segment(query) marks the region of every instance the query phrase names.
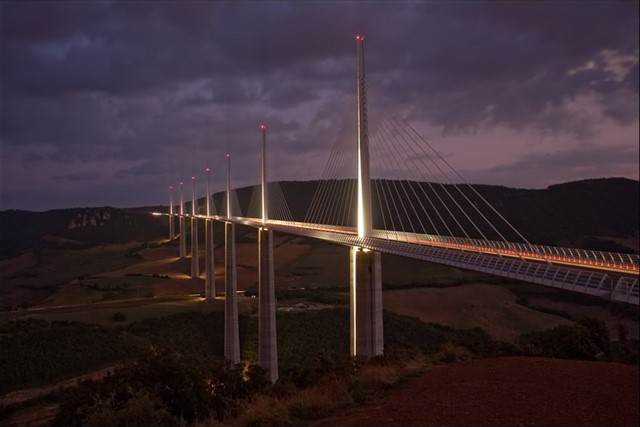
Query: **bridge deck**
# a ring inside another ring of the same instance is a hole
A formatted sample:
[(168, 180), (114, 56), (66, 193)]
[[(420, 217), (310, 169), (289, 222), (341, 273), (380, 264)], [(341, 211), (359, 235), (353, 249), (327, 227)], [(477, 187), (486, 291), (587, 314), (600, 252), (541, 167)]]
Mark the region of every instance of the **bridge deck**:
[[(354, 228), (288, 221), (268, 220), (265, 227), (278, 231), (318, 239), (349, 246), (356, 246), (375, 251), (394, 254), (542, 285), (568, 290), (635, 305), (639, 305), (638, 255), (632, 255), (535, 245), (447, 237), (379, 230), (374, 230), (371, 237), (359, 238)], [(257, 228), (264, 227), (260, 218), (210, 216), (197, 215), (198, 218), (232, 222)]]

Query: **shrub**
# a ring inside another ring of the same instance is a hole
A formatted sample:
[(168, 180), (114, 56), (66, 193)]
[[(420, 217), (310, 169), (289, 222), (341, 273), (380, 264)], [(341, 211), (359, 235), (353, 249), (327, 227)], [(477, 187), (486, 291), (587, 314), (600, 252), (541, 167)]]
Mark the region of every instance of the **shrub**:
[(577, 325), (563, 325), (543, 331), (526, 333), (520, 336), (517, 341), (521, 351), (527, 355), (568, 359), (589, 360), (611, 360), (611, 342), (607, 329), (602, 321), (586, 317)]
[(120, 312), (116, 312), (113, 316), (113, 320), (117, 322), (121, 322), (126, 320), (126, 316), (124, 313)]

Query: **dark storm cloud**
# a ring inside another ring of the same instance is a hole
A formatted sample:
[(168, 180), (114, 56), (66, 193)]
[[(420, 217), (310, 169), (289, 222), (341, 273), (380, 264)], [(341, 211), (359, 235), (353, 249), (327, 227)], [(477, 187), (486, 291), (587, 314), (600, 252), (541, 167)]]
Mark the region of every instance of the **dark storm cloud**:
[[(252, 180), (259, 139), (257, 124), (267, 122), (273, 157), (311, 166), (303, 157), (307, 154), (319, 161), (336, 137), (344, 112), (355, 91), (353, 34), (363, 31), (367, 38), (367, 74), (371, 87), (371, 99), (415, 122), (428, 122), (447, 134), (501, 127), (543, 134), (567, 134), (579, 141), (595, 137), (603, 120), (629, 125), (638, 121), (638, 4), (630, 2), (226, 2), (221, 1), (59, 2), (3, 2), (0, 6), (0, 63), (1, 141), (4, 150), (24, 149), (21, 161), (68, 165), (105, 161), (130, 162), (115, 171), (101, 171), (104, 177), (189, 176), (191, 166), (223, 161), (225, 152), (233, 151), (239, 181)], [(590, 99), (594, 108), (574, 108), (585, 97)], [(284, 164), (275, 166), (283, 176), (289, 168)]]
[(598, 178), (607, 176), (607, 171), (612, 168), (628, 172), (628, 176), (637, 178), (638, 160), (639, 151), (637, 146), (623, 145), (616, 145), (605, 147), (586, 145), (582, 145), (574, 148), (553, 153), (527, 154), (514, 163), (498, 166), (482, 172), (469, 171), (464, 175), (473, 182), (480, 182), (497, 183), (506, 182), (513, 186), (534, 187), (544, 187), (570, 179)]
[(99, 172), (78, 172), (62, 175), (56, 176), (53, 178), (57, 180), (70, 181), (88, 181), (95, 180), (101, 177), (103, 175)]

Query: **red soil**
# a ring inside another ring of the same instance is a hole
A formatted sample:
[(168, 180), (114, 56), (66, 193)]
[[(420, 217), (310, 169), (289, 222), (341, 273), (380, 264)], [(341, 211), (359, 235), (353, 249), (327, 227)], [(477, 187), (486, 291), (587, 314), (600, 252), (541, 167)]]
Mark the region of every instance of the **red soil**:
[(432, 368), (425, 374), (404, 384), (380, 402), (356, 409), (349, 415), (323, 421), (319, 425), (346, 426), (580, 426), (639, 426), (639, 366), (610, 363), (515, 357), (508, 357), (464, 362)]

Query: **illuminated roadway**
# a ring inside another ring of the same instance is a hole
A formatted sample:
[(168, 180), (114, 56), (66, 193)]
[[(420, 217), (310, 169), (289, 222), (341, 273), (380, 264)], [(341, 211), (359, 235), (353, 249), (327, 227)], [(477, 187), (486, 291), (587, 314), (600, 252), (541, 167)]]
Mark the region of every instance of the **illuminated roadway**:
[[(265, 227), (281, 232), (319, 239), (347, 246), (354, 246), (369, 250), (398, 255), (519, 280), (578, 292), (616, 301), (639, 305), (638, 267), (639, 263), (638, 255), (622, 254), (578, 249), (504, 242), (379, 230), (373, 230), (372, 237), (358, 238), (356, 228), (290, 221), (268, 220)], [(263, 228), (262, 219), (256, 218), (195, 215), (200, 219), (209, 219), (246, 225), (255, 228)], [(168, 215), (165, 213), (154, 213), (154, 215)]]

